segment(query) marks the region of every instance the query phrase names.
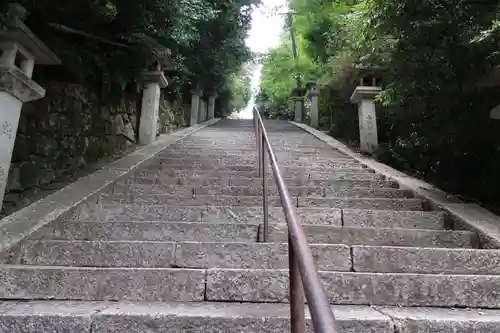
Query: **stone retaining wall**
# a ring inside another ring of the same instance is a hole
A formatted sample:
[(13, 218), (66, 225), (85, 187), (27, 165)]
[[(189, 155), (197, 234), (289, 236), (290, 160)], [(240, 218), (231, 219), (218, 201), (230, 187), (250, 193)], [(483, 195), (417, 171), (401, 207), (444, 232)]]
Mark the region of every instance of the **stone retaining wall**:
[[(74, 175), (84, 169), (90, 168), (99, 161), (109, 161), (135, 148), (138, 126), (137, 119), (138, 113), (136, 101), (141, 99), (140, 93), (125, 93), (121, 102), (110, 105), (103, 102), (96, 96), (80, 85), (60, 83), (43, 83), (47, 91), (45, 98), (35, 102), (26, 104), (23, 108), (15, 144), (2, 215), (9, 214), (44, 196), (43, 192), (53, 190), (59, 187), (56, 183), (63, 185), (74, 180)], [(159, 118), (158, 134), (171, 132), (185, 125), (182, 102), (172, 103), (164, 100), (162, 95)]]

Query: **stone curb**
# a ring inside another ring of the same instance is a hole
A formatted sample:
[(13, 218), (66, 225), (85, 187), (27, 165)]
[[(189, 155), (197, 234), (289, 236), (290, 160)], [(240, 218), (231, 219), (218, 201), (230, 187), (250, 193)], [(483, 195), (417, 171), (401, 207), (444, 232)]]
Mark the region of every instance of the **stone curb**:
[(441, 209), (450, 214), (452, 222), (457, 223), (468, 229), (478, 232), (481, 242), (485, 248), (496, 248), (500, 247), (500, 217), (480, 206), (476, 204), (466, 203), (426, 182), (407, 175), (399, 171), (377, 161), (372, 158), (353, 151), (347, 146), (329, 135), (304, 124), (292, 121), (288, 121), (292, 124), (311, 134), (331, 147), (338, 150), (379, 173), (387, 177), (387, 180), (392, 180), (398, 182), (402, 188), (410, 190), (427, 201), (435, 208)]
[(153, 161), (157, 154), (168, 146), (205, 127), (214, 124), (221, 119), (215, 118), (204, 123), (195, 125), (170, 134), (161, 135), (155, 142), (140, 148), (124, 157), (105, 166), (93, 173), (81, 178), (58, 191), (0, 220), (0, 253), (4, 251), (43, 226), (57, 219), (79, 204), (83, 202), (134, 170), (148, 162)]

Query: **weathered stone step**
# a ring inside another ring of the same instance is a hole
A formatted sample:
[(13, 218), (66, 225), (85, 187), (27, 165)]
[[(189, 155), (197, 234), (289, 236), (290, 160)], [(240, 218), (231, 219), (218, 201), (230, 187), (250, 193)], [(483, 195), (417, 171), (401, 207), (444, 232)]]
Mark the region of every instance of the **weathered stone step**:
[[(288, 243), (241, 243), (229, 242), (225, 243), (209, 242), (180, 242), (176, 244), (175, 259), (175, 263), (178, 267), (201, 268), (211, 268), (215, 267), (224, 268), (255, 268), (278, 269), (288, 269)], [(350, 247), (344, 245), (332, 245), (312, 244), (311, 248), (318, 270), (351, 271)]]
[[(265, 333), (290, 332), (290, 310), (288, 304), (248, 303), (243, 304), (215, 302), (156, 302), (142, 303), (120, 302), (116, 303), (79, 301), (35, 301), (21, 302), (9, 301), (0, 303), (0, 327), (7, 333), (123, 333), (165, 333), (167, 327), (169, 333), (217, 333), (228, 332)], [(426, 329), (418, 332), (429, 333), (433, 327), (441, 327), (448, 332), (448, 327), (458, 328), (457, 322), (464, 322), (465, 318), (471, 318), (473, 310), (469, 311), (469, 315), (464, 317), (465, 311), (461, 310), (456, 311), (462, 316), (455, 316), (453, 321), (446, 321), (447, 316), (435, 317), (437, 321), (430, 326), (421, 310), (419, 321), (413, 319), (412, 312), (403, 313), (402, 309), (385, 308), (378, 311), (367, 306), (344, 306), (332, 306), (339, 333), (394, 333), (393, 323), (388, 315), (384, 315), (380, 311), (389, 313), (398, 319), (397, 323), (401, 333), (411, 333), (406, 328), (411, 329), (422, 326)], [(475, 332), (487, 332), (480, 327), (491, 327), (495, 333), (500, 321), (498, 311), (490, 310), (483, 310), (488, 314), (482, 317), (478, 314), (467, 321), (467, 326)], [(313, 333), (309, 316), (306, 310), (307, 329), (306, 333)], [(469, 333), (469, 331), (454, 330), (453, 333)], [(418, 314), (421, 309), (414, 309)]]
[(122, 241), (229, 241), (252, 242), (257, 241), (258, 235), (258, 225), (246, 224), (224, 224), (185, 222), (104, 222), (62, 222), (42, 227), (39, 231), (33, 234), (30, 238), (40, 240), (46, 239), (63, 240)]
[(10, 251), (10, 257), (3, 263), (10, 264), (39, 265), (46, 266), (69, 266), (104, 267), (160, 267), (165, 268), (170, 267), (174, 264), (175, 256), (175, 242), (135, 241), (75, 241), (53, 240), (28, 240), (21, 243), (14, 251)]
[(118, 300), (155, 301), (204, 301), (206, 270), (163, 268), (106, 268), (84, 267), (46, 266), (12, 265), (0, 265), (0, 280), (2, 287), (0, 291), (0, 299), (37, 299), (114, 301)]
[[(326, 187), (342, 189), (344, 188), (359, 187), (370, 187), (397, 188), (399, 187), (398, 183), (391, 181), (387, 181), (376, 179), (354, 179), (350, 177), (352, 179), (345, 179), (345, 177), (339, 175), (325, 179), (317, 179), (306, 177), (308, 176), (289, 178), (291, 177), (285, 177), (284, 179), (287, 186), (309, 186)], [(260, 186), (262, 183), (262, 179), (257, 177), (232, 177), (229, 182), (231, 186)], [(275, 182), (274, 178), (270, 177), (268, 182), (271, 186), (275, 186)]]
[[(208, 185), (253, 186), (260, 186), (262, 183), (262, 179), (257, 177), (169, 177), (164, 175), (157, 177), (130, 177), (123, 180), (129, 184), (149, 184), (172, 185), (187, 185), (191, 186), (201, 185), (199, 186)], [(286, 186), (309, 186), (330, 187), (342, 189), (342, 188), (361, 187), (388, 188), (398, 188), (398, 183), (391, 181), (375, 180), (371, 179), (344, 179), (344, 176), (337, 176), (336, 179), (308, 179), (308, 177), (285, 177)], [(276, 186), (274, 178), (269, 177), (269, 186)]]
[[(363, 228), (341, 227), (322, 225), (308, 225), (304, 224), (303, 226), (310, 243), (321, 244), (336, 244), (359, 245), (384, 246), (423, 247), (456, 248), (470, 248), (477, 247), (478, 242), (477, 236), (474, 232), (466, 231), (449, 231), (410, 229), (385, 229)], [(273, 242), (285, 242), (288, 238), (287, 231), (287, 227), (285, 223), (277, 225), (270, 225), (269, 236), (269, 240)]]
[[(235, 206), (258, 206), (262, 204), (262, 198), (258, 196), (211, 195), (185, 195), (183, 196), (171, 194), (157, 195), (142, 194), (132, 195), (133, 194), (125, 195), (116, 194), (101, 197), (102, 203), (109, 204), (123, 204), (132, 203), (138, 205), (155, 205), (164, 204), (168, 206), (226, 206), (230, 207)], [(420, 199), (361, 198), (323, 197), (297, 197), (297, 207), (319, 207), (342, 208), (361, 209), (404, 210), (422, 210), (422, 204)], [(268, 196), (268, 202), (270, 206), (281, 207), (281, 200), (279, 196)]]
[(423, 210), (422, 201), (419, 199), (401, 199), (379, 198), (346, 198), (324, 197), (319, 197), (310, 196), (306, 197), (297, 197), (297, 207), (326, 207), (348, 209), (367, 209), (390, 210), (414, 210), (416, 211)]
[[(257, 172), (257, 164), (255, 163), (235, 165), (229, 165), (215, 164), (211, 162), (198, 162), (200, 163), (182, 164), (163, 164), (139, 169), (135, 174), (140, 176), (143, 175), (170, 174), (171, 170), (195, 171), (202, 170), (213, 172), (236, 171), (251, 171), (255, 173)], [(346, 167), (341, 167), (337, 168), (331, 167), (326, 168), (311, 166), (281, 166), (280, 169), (282, 173), (287, 175), (332, 174), (347, 174), (351, 173), (358, 174), (375, 174), (372, 170), (366, 168), (354, 167), (350, 168)], [(269, 166), (268, 170), (271, 174), (271, 169)]]
[(354, 246), (352, 250), (354, 270), (358, 272), (385, 272), (418, 273), (471, 274), (500, 275), (500, 250), (456, 249), (434, 248), (377, 247), (371, 246)]
[(446, 216), (444, 212), (436, 211), (404, 211), (382, 210), (347, 209), (346, 209), (344, 209), (342, 213), (343, 225), (347, 227), (372, 228), (392, 228), (415, 229), (444, 229), (445, 219)]
[[(159, 221), (225, 223), (261, 223), (263, 219), (261, 206), (247, 207), (219, 207), (187, 206), (165, 207), (165, 205), (130, 205), (112, 206), (96, 207), (95, 211), (81, 218), (84, 221)], [(445, 213), (441, 212), (406, 211), (351, 209), (344, 209), (342, 213), (340, 209), (305, 207), (300, 207), (296, 209), (303, 224), (317, 224), (366, 228), (395, 228), (418, 229), (444, 229)], [(282, 207), (269, 207), (269, 222), (285, 222)]]
[[(200, 195), (225, 195), (248, 196), (262, 196), (262, 186), (209, 186), (205, 185), (199, 186), (185, 186), (173, 185), (169, 186), (149, 185), (128, 185), (124, 184), (115, 186), (113, 194), (121, 194), (125, 193), (151, 195), (155, 194)], [(412, 194), (404, 190), (389, 188), (349, 188), (343, 189), (306, 186), (292, 186), (287, 188), (291, 195), (296, 197), (301, 196), (323, 196), (346, 197), (371, 197), (394, 198), (411, 198)], [(279, 195), (276, 185), (268, 187), (268, 195)]]
[[(166, 167), (170, 165), (206, 165), (211, 166), (218, 165), (216, 166), (224, 165), (248, 165), (256, 167), (258, 162), (256, 156), (246, 157), (237, 156), (225, 157), (221, 157), (217, 155), (205, 155), (207, 156), (189, 157), (180, 158), (176, 157), (160, 158), (160, 164)], [(329, 160), (321, 160), (317, 159), (313, 160), (307, 159), (288, 159), (286, 160), (281, 158), (279, 161), (280, 166), (304, 167), (323, 168), (321, 169), (334, 168), (367, 168), (366, 166), (354, 160), (337, 160), (333, 159)]]
[[(500, 275), (452, 275), (434, 274), (376, 273), (330, 272), (321, 271), (320, 275), (331, 304), (390, 305), (408, 306), (469, 307), (500, 308), (500, 299), (497, 294), (500, 287)], [(260, 302), (288, 302), (288, 272), (284, 270), (221, 269), (209, 269), (207, 275), (206, 299), (210, 301)]]
[[(284, 243), (255, 243), (233, 242), (176, 242), (128, 241), (88, 241), (28, 240), (19, 245), (15, 250), (10, 251), (10, 256), (3, 259), (3, 264), (26, 265), (59, 266), (103, 267), (152, 267), (166, 268), (170, 267), (183, 268), (249, 268), (272, 269), (288, 269), (288, 245)], [(331, 245), (313, 244), (311, 247), (317, 267), (321, 270), (350, 271), (352, 267), (350, 248), (345, 245)]]
[[(144, 168), (135, 172), (132, 176), (137, 177), (156, 178), (161, 177), (191, 177), (195, 178), (204, 177), (257, 177), (258, 173), (256, 169), (252, 170), (241, 170), (209, 169), (177, 169), (173, 167), (163, 169), (151, 168)], [(357, 179), (374, 180), (383, 179), (383, 176), (375, 173), (367, 169), (342, 169), (327, 171), (319, 171), (311, 172), (305, 169), (292, 169), (282, 168), (282, 176), (290, 178), (297, 176), (307, 179)]]

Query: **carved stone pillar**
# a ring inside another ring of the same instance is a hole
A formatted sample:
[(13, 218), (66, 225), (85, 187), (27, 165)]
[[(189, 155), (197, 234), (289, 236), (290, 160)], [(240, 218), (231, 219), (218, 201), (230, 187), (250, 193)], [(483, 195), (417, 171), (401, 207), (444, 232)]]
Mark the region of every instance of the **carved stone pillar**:
[(191, 110), (190, 121), (189, 125), (192, 126), (199, 123), (199, 118), (200, 98), (203, 93), (201, 89), (197, 86), (196, 88), (191, 91), (192, 96), (191, 103)]
[(358, 105), (359, 128), (360, 132), (360, 151), (366, 153), (373, 153), (378, 147), (378, 138), (376, 117), (375, 102), (374, 100), (376, 95), (381, 92), (381, 87), (373, 86), (357, 86), (351, 97), (351, 102)]
[(143, 94), (140, 121), (139, 124), (139, 144), (144, 145), (150, 144), (156, 140), (157, 129), (158, 125), (158, 117), (160, 97), (160, 89), (167, 87), (168, 83), (163, 71), (151, 71), (144, 74), (145, 81), (146, 81)]

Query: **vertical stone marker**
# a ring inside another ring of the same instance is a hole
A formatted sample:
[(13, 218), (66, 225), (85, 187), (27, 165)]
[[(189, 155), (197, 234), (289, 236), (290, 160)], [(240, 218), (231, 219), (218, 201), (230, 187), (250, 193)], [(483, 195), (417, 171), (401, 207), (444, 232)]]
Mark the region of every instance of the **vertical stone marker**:
[(297, 122), (302, 122), (303, 120), (303, 100), (302, 91), (303, 89), (299, 87), (293, 89), (292, 93), (292, 97), (294, 108), (294, 120)]
[(61, 63), (60, 59), (43, 44), (21, 20), (25, 18), (25, 9), (18, 5), (12, 5), (20, 16), (16, 23), (15, 28), (0, 32), (0, 48), (2, 52), (0, 58), (0, 209), (1, 209), (5, 192), (8, 176), (21, 110), (24, 103), (30, 102), (45, 97), (45, 90), (31, 79), (35, 64), (54, 65)]
[(208, 103), (208, 120), (215, 118), (215, 101), (217, 97), (217, 92), (213, 91), (209, 96)]
[(205, 100), (201, 96), (200, 101), (199, 109), (199, 113), (198, 120), (199, 118), (199, 123), (202, 123), (206, 121), (207, 113), (207, 104)]
[(196, 124), (198, 124), (198, 120), (200, 104), (200, 100), (203, 93), (199, 86), (196, 86), (191, 92), (192, 96), (191, 103), (191, 110), (190, 121), (189, 125), (192, 126)]
[(160, 90), (168, 86), (168, 82), (162, 70), (144, 72), (145, 88), (143, 93), (139, 131), (139, 144), (146, 145), (155, 141), (157, 132), (159, 112), (160, 94)]
[(309, 98), (310, 102), (310, 121), (311, 127), (316, 128), (320, 127), (319, 126), (319, 119), (318, 98), (319, 92), (317, 86), (315, 82), (309, 82), (308, 85), (308, 90), (307, 94)]
[(360, 132), (360, 150), (364, 153), (373, 153), (378, 147), (378, 139), (376, 117), (375, 101), (374, 100), (376, 95), (382, 91), (381, 87), (375, 86), (357, 86), (351, 97), (351, 102), (358, 105), (359, 128)]

